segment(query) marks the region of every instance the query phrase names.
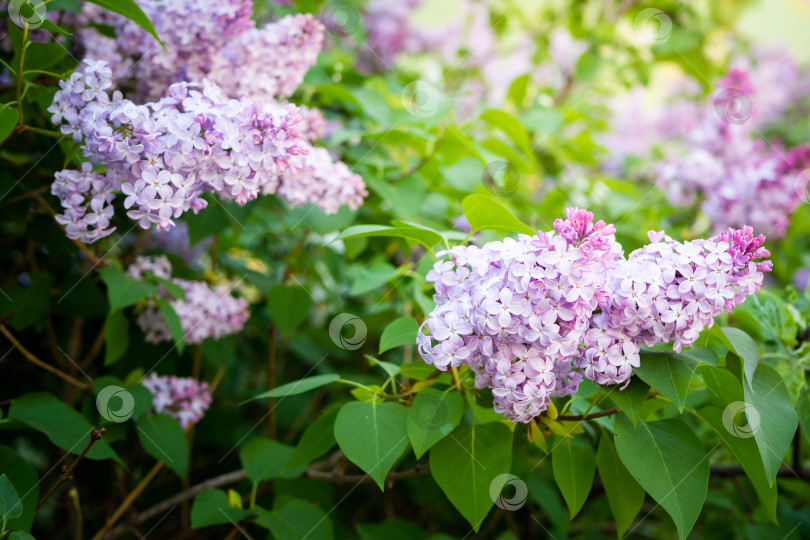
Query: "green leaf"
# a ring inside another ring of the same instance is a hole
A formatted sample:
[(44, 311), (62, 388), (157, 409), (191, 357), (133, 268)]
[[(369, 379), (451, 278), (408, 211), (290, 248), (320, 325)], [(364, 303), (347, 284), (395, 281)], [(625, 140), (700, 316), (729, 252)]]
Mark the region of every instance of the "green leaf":
[(105, 320), (105, 356), (104, 365), (107, 366), (116, 362), (126, 351), (129, 345), (129, 322), (123, 311), (119, 310), (108, 314)]
[(529, 134), (523, 125), (516, 119), (504, 111), (494, 109), (484, 112), (481, 116), (481, 120), (502, 131), (522, 150), (525, 155), (531, 154), (532, 150)]
[(569, 510), (569, 517), (573, 519), (586, 501), (592, 486), (596, 464), (594, 452), (591, 446), (582, 438), (558, 437), (552, 446), (551, 454), (553, 475), (567, 505)]
[(739, 380), (729, 369), (725, 368), (705, 366), (700, 366), (700, 373), (709, 393), (710, 398), (714, 404), (721, 408), (725, 408), (728, 405), (734, 402), (741, 401), (745, 399), (742, 386)]
[(732, 352), (743, 359), (743, 369), (746, 379), (751, 383), (758, 364), (759, 357), (757, 344), (748, 334), (743, 331), (736, 328), (728, 327), (721, 328), (716, 324), (710, 331), (709, 336), (713, 336), (717, 338)]
[(615, 389), (608, 394), (614, 402), (631, 421), (635, 426), (639, 419), (642, 409), (650, 390), (650, 386), (643, 381), (640, 377), (632, 377), (630, 383), (624, 390)]
[(19, 110), (7, 104), (0, 109), (0, 141), (4, 141), (14, 130), (19, 120)]
[(393, 277), (396, 273), (397, 269), (384, 261), (380, 261), (368, 267), (364, 267), (359, 273), (353, 281), (350, 292), (350, 296), (356, 296), (370, 292), (380, 287)]
[(432, 446), (452, 432), (460, 422), (463, 410), (463, 398), (458, 392), (442, 391), (432, 388), (427, 388), (417, 393), (408, 412), (407, 423), (407, 430), (410, 441), (417, 459), (422, 457)]
[(156, 459), (162, 462), (182, 478), (188, 469), (189, 463), (187, 440), (185, 432), (178, 421), (174, 418), (165, 414), (138, 417), (137, 425), (139, 439), (146, 452)]
[(403, 238), (412, 242), (418, 243), (430, 249), (444, 241), (442, 235), (437, 232), (429, 230), (425, 228), (405, 227), (396, 227), (377, 225), (356, 225), (346, 229), (335, 238), (335, 241), (348, 239), (368, 237), (392, 237)]
[(12, 531), (10, 535), (8, 536), (8, 540), (35, 540), (33, 536), (25, 532), (20, 531)]
[[(428, 536), (426, 532), (410, 521), (395, 518), (377, 523), (364, 523), (356, 525), (357, 536), (359, 540), (411, 540), (415, 539), (426, 540), (451, 540), (451, 538), (445, 535), (434, 535)], [(502, 536), (499, 540), (505, 540)]]
[(323, 510), (311, 503), (298, 499), (292, 499), (282, 506), (272, 511), (268, 511), (260, 507), (256, 507), (257, 518), (256, 523), (270, 530), (275, 540), (300, 540), (304, 538), (314, 540), (330, 540), (334, 538), (333, 528), (331, 520)]
[(340, 376), (336, 374), (324, 374), (302, 379), (285, 384), (251, 398), (246, 401), (251, 401), (256, 399), (281, 397), (300, 394), (339, 380)]
[(276, 326), (282, 334), (288, 335), (307, 319), (312, 302), (311, 296), (303, 287), (278, 284), (272, 288), (268, 294), (267, 301), (270, 313)]
[(370, 363), (375, 365), (381, 368), (390, 378), (398, 374), (400, 370), (400, 365), (390, 362), (381, 361), (374, 357), (370, 355), (365, 355), (365, 357)]
[(470, 224), (473, 232), (488, 229), (497, 230), (503, 232), (518, 232), (533, 235), (537, 232), (514, 216), (510, 210), (493, 198), (479, 194), (473, 194), (466, 197), (462, 203), (462, 209)]
[(186, 298), (185, 290), (175, 282), (155, 275), (149, 272), (147, 275), (148, 280), (153, 281), (159, 284), (175, 299), (185, 300)]
[(512, 459), (512, 432), (501, 421), (484, 424), (460, 426), (447, 437), (438, 442), (430, 451), (430, 459), (431, 475), (453, 505), (467, 520), (477, 532), (494, 502), (491, 492), (493, 484), (497, 491), (508, 477)]
[(157, 298), (156, 301), (158, 307), (165, 322), (171, 333), (174, 344), (177, 349), (179, 354), (182, 354), (185, 347), (185, 334), (183, 330), (181, 321), (174, 308), (170, 302), (162, 298)]
[(279, 477), (291, 478), (301, 474), (301, 469), (284, 473), (282, 472), (294, 450), (291, 446), (265, 438), (254, 438), (240, 450), (240, 460), (252, 482), (257, 483)]
[(382, 491), (386, 475), (396, 461), (408, 446), (408, 439), (406, 428), (407, 409), (402, 404), (391, 402), (378, 403), (376, 399), (372, 403), (352, 402), (343, 406), (338, 414), (335, 422), (334, 433), (337, 443), (349, 459), (373, 478)]
[[(24, 70), (45, 70), (58, 62), (66, 56), (66, 49), (58, 43), (30, 42), (26, 50), (25, 63)], [(36, 74), (31, 74), (26, 77)]]
[(615, 439), (616, 449), (623, 463), (638, 482), (673, 518), (681, 539), (686, 538), (698, 518), (706, 497), (710, 470), (708, 458), (694, 432), (681, 419), (666, 419), (648, 423), (641, 421), (635, 426), (623, 416), (616, 416)]
[(250, 510), (235, 508), (230, 505), (226, 492), (219, 489), (211, 489), (200, 492), (195, 498), (192, 506), (191, 515), (191, 527), (196, 528), (228, 523), (226, 524), (230, 524), (238, 522), (245, 518), (250, 514)]
[(157, 34), (155, 29), (152, 23), (134, 0), (85, 0), (98, 5), (110, 11), (117, 13), (134, 22), (154, 37), (162, 45), (164, 45)]
[(636, 481), (621, 461), (612, 440), (607, 434), (603, 433), (600, 439), (596, 457), (596, 461), (600, 478), (605, 489), (608, 502), (616, 522), (618, 538), (622, 538), (641, 508), (644, 500), (644, 490)]
[(10, 447), (0, 445), (0, 474), (6, 475), (14, 485), (19, 494), (22, 494), (22, 512), (21, 516), (10, 520), (5, 524), (8, 529), (30, 530), (34, 517), (39, 497), (39, 486), (40, 482), (36, 470)]
[(420, 324), (412, 317), (401, 317), (390, 323), (383, 331), (380, 341), (379, 353), (381, 354), (386, 351), (393, 348), (405, 345), (414, 345), (416, 342), (416, 334)]
[[(10, 407), (8, 417), (23, 422), (32, 428), (42, 432), (48, 437), (53, 444), (73, 454), (80, 454), (90, 441), (91, 434), (93, 427), (84, 416), (49, 393), (40, 392), (27, 394), (15, 400)], [(86, 455), (88, 459), (100, 460), (113, 458), (120, 462), (120, 458), (103, 438), (94, 444)]]
[(0, 518), (4, 524), (11, 519), (23, 516), (23, 509), (22, 502), (13, 484), (5, 473), (0, 476)]
[(744, 384), (745, 404), (750, 405), (745, 410), (749, 425), (760, 451), (769, 483), (773, 484), (782, 461), (787, 452), (798, 425), (798, 417), (782, 378), (776, 370), (764, 364), (758, 365), (751, 384)]
[(777, 502), (777, 489), (775, 484), (771, 485), (766, 475), (762, 459), (756, 442), (752, 437), (739, 436), (728, 429), (727, 425), (730, 416), (716, 406), (708, 406), (698, 411), (698, 415), (713, 429), (724, 445), (733, 455), (736, 460), (740, 463), (754, 487), (763, 509), (768, 519), (777, 524), (776, 506)]
[(112, 267), (106, 267), (100, 271), (101, 278), (107, 286), (107, 290), (110, 307), (110, 313), (134, 304), (138, 301), (157, 292), (157, 287), (152, 283), (130, 279), (123, 271)]
[(717, 355), (709, 348), (696, 348), (677, 353), (669, 351), (665, 352), (655, 352), (641, 349), (641, 365), (633, 370), (642, 380), (658, 390), (665, 397), (671, 400), (682, 411), (685, 405), (687, 391), (695, 370), (701, 363), (714, 366), (718, 363)]
[(283, 472), (307, 465), (323, 455), (337, 443), (334, 434), (334, 425), (340, 406), (333, 406), (325, 411), (322, 416), (315, 421), (306, 429), (292, 454), (284, 467)]
[[(110, 420), (101, 415), (107, 423), (118, 423), (128, 420), (132, 415), (136, 417), (149, 411), (153, 408), (153, 397), (149, 390), (139, 382), (143, 374), (136, 376), (137, 382), (128, 384), (114, 376), (106, 375), (93, 379), (93, 392), (97, 395), (96, 406), (101, 414), (101, 407), (105, 407), (104, 411)], [(99, 396), (104, 395), (99, 404)], [(129, 394), (128, 397), (122, 394)]]

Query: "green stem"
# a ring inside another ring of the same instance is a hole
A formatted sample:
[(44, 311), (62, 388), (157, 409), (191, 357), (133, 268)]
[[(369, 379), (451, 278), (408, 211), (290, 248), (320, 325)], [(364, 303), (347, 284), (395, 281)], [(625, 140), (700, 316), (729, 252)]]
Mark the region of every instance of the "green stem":
[(27, 126), (22, 126), (22, 131), (28, 131), (34, 133), (48, 136), (56, 138), (62, 138), (66, 136), (59, 132), (25, 125)]
[(360, 388), (362, 388), (375, 394), (375, 396), (377, 392), (367, 386), (357, 382), (343, 379), (338, 379), (338, 380), (334, 382), (346, 384)]
[(16, 97), (16, 100), (18, 104), (19, 114), (19, 119), (18, 124), (22, 125), (23, 121), (22, 94), (22, 84), (23, 78), (25, 53), (27, 48), (27, 44), (29, 33), (29, 26), (26, 21), (23, 28), (19, 65), (17, 72)]
[(258, 486), (258, 482), (253, 482), (252, 485), (250, 495), (250, 499), (249, 508), (252, 513), (255, 509), (255, 505), (257, 494)]

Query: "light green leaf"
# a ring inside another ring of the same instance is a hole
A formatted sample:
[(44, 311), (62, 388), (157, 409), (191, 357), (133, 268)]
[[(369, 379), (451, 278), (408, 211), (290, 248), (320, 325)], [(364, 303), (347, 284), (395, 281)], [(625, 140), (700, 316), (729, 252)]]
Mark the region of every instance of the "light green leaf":
[(386, 475), (396, 461), (408, 446), (408, 439), (406, 428), (407, 409), (402, 404), (391, 402), (378, 403), (376, 399), (372, 403), (352, 402), (343, 406), (338, 414), (335, 422), (334, 433), (337, 443), (349, 459), (373, 478), (382, 491)]
[(596, 461), (600, 478), (605, 489), (608, 502), (616, 522), (618, 538), (622, 538), (641, 508), (644, 500), (645, 492), (632, 476), (621, 461), (612, 440), (607, 434), (603, 433), (600, 439), (596, 457)]
[(447, 437), (438, 442), (430, 451), (430, 459), (431, 475), (456, 509), (462, 514), (477, 533), (495, 500), (491, 495), (492, 490), (498, 493), (507, 479), (512, 460), (512, 433), (503, 423), (494, 422), (485, 424), (460, 426)]
[(334, 537), (332, 521), (322, 509), (308, 502), (298, 499), (292, 499), (279, 508), (269, 511), (260, 507), (256, 508), (257, 519), (256, 523), (270, 530), (275, 540), (301, 540), (305, 538), (311, 540), (330, 540)]
[(405, 345), (415, 345), (416, 341), (416, 334), (420, 324), (412, 317), (401, 317), (390, 323), (383, 331), (380, 341), (379, 353), (381, 354), (386, 351), (393, 348)]
[(23, 514), (23, 509), (22, 502), (13, 484), (5, 473), (0, 476), (0, 519), (4, 525), (10, 519), (21, 517)]
[(121, 270), (111, 267), (106, 267), (100, 271), (101, 278), (107, 286), (107, 290), (110, 307), (110, 313), (134, 304), (139, 300), (157, 292), (157, 288), (155, 284), (142, 281), (132, 280)]
[(553, 475), (567, 505), (569, 510), (569, 517), (573, 519), (586, 501), (592, 485), (596, 464), (593, 448), (582, 438), (557, 437), (554, 442), (551, 449)]
[(137, 424), (138, 436), (142, 446), (154, 458), (162, 462), (181, 477), (185, 475), (189, 465), (188, 448), (186, 435), (178, 421), (174, 418), (165, 414), (138, 417)]
[[(91, 434), (93, 427), (87, 419), (78, 412), (49, 393), (39, 392), (24, 395), (13, 402), (9, 410), (8, 417), (18, 420), (45, 434), (53, 444), (73, 454), (80, 454), (90, 441)], [(113, 458), (120, 462), (120, 458), (103, 438), (94, 444), (86, 455), (88, 459), (101, 460)]]
[(319, 418), (306, 429), (292, 454), (284, 467), (283, 472), (307, 465), (324, 454), (336, 444), (334, 433), (334, 424), (341, 406), (337, 405), (327, 409), (320, 418)]
[(623, 416), (616, 416), (615, 437), (616, 450), (623, 463), (638, 482), (673, 518), (681, 539), (686, 538), (697, 520), (706, 497), (710, 470), (708, 458), (695, 434), (681, 419), (666, 419), (648, 423), (641, 421), (634, 427), (630, 421)]
[(400, 365), (390, 362), (381, 361), (378, 359), (370, 355), (365, 355), (365, 357), (370, 363), (379, 367), (390, 377), (392, 377), (398, 374), (400, 370)]
[(110, 11), (117, 13), (134, 22), (154, 37), (162, 45), (164, 45), (157, 34), (155, 29), (152, 23), (134, 0), (85, 0), (98, 5)]
[(665, 352), (655, 352), (641, 349), (641, 366), (634, 369), (635, 373), (645, 382), (656, 389), (664, 396), (671, 400), (682, 411), (685, 405), (687, 391), (695, 370), (701, 363), (714, 366), (718, 363), (717, 355), (709, 348), (696, 348), (677, 353), (669, 351)]
[(609, 396), (614, 402), (631, 421), (635, 426), (640, 417), (642, 407), (645, 403), (651, 387), (643, 381), (640, 377), (632, 377), (629, 385), (623, 390), (615, 389), (610, 392)]
[(748, 334), (743, 331), (736, 328), (728, 327), (720, 327), (718, 325), (713, 326), (708, 335), (716, 337), (725, 346), (732, 352), (738, 356), (743, 360), (743, 369), (746, 379), (751, 383), (758, 364), (759, 357), (757, 344)]
[(350, 292), (350, 296), (356, 296), (370, 292), (382, 286), (396, 274), (397, 270), (394, 266), (382, 261), (380, 261), (368, 267), (364, 267), (359, 273), (353, 281)]
[(291, 446), (265, 438), (254, 438), (240, 450), (240, 460), (252, 482), (257, 483), (279, 477), (290, 478), (297, 476), (301, 473), (301, 468), (286, 473), (282, 472), (294, 450)]
[(276, 388), (265, 392), (247, 400), (248, 401), (265, 398), (274, 398), (300, 394), (339, 380), (340, 376), (336, 374), (323, 374), (310, 377), (287, 383)]
[(495, 109), (492, 109), (485, 112), (481, 115), (481, 120), (502, 131), (523, 151), (525, 155), (530, 155), (532, 151), (529, 134), (523, 125), (514, 117), (503, 111)]
[(463, 398), (458, 392), (442, 391), (432, 388), (427, 388), (420, 391), (414, 399), (408, 412), (407, 425), (407, 431), (415, 454), (418, 459), (437, 442), (451, 433), (460, 422), (463, 410)]
[(775, 484), (771, 485), (766, 475), (759, 449), (755, 440), (749, 436), (739, 436), (734, 430), (730, 431), (726, 425), (729, 415), (719, 408), (714, 406), (708, 406), (698, 411), (698, 415), (713, 429), (724, 445), (741, 465), (752, 483), (766, 515), (772, 522), (777, 523), (776, 507), (777, 503), (777, 489)]
[(222, 524), (230, 524), (239, 522), (250, 514), (250, 510), (246, 509), (235, 508), (229, 504), (228, 496), (225, 491), (218, 489), (212, 489), (200, 492), (195, 498), (192, 506), (191, 515), (191, 527), (196, 528)]
[(405, 227), (395, 227), (379, 225), (356, 225), (346, 229), (337, 236), (334, 240), (339, 240), (368, 237), (392, 237), (403, 238), (412, 242), (418, 243), (430, 249), (444, 241), (442, 236), (437, 232), (429, 230), (425, 228)]
[(533, 235), (537, 232), (514, 216), (510, 210), (493, 198), (478, 194), (473, 194), (466, 197), (462, 203), (462, 209), (470, 224), (473, 232), (488, 229), (497, 230), (503, 232), (518, 232)]
[(773, 484), (781, 464), (788, 450), (798, 424), (798, 417), (782, 378), (773, 368), (764, 364), (758, 365), (751, 384), (744, 384), (745, 404), (750, 405), (745, 410), (749, 425), (760, 451), (769, 483)]

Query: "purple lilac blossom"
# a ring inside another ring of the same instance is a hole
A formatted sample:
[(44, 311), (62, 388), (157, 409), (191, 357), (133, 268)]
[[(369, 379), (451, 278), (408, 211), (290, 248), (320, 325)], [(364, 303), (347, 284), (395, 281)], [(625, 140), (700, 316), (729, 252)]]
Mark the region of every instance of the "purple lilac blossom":
[[(208, 338), (216, 339), (242, 331), (249, 316), (248, 305), (246, 299), (233, 297), (227, 285), (218, 285), (212, 288), (205, 282), (185, 280), (171, 277), (171, 265), (165, 256), (157, 257), (138, 257), (133, 264), (128, 267), (127, 274), (131, 279), (141, 279), (149, 273), (172, 282), (182, 288), (185, 294), (185, 299), (174, 299), (161, 287), (158, 293), (160, 297), (169, 301), (180, 320), (186, 343), (199, 343)], [(158, 343), (172, 340), (172, 335), (158, 306), (154, 301), (150, 300), (147, 308), (137, 314), (137, 323), (144, 332), (146, 341), (152, 343)]]
[(159, 376), (154, 372), (143, 379), (141, 384), (149, 390), (153, 397), (153, 405), (157, 413), (171, 416), (177, 419), (182, 427), (186, 429), (200, 421), (211, 403), (211, 396), (208, 389), (208, 384), (189, 377), (165, 376)]
[(725, 232), (711, 239), (679, 243), (659, 232), (650, 232), (651, 244), (625, 258), (614, 236), (615, 228), (600, 221), (593, 223), (593, 213), (569, 208), (566, 220), (557, 219), (553, 231), (474, 246), (457, 246), (438, 255), (451, 257), (436, 263), (426, 279), (434, 284), (436, 307), (417, 334), (418, 349), (425, 362), (443, 370), (468, 364), (473, 371), (477, 388), (491, 387), (496, 411), (517, 422), (528, 422), (547, 408), (551, 397), (567, 395), (576, 391), (583, 377), (602, 385), (627, 383), (640, 361), (640, 347), (670, 340), (676, 352), (691, 344), (703, 328), (712, 326), (714, 316), (729, 310), (760, 289), (764, 271), (770, 271), (769, 252), (762, 247), (764, 236), (754, 237), (750, 228)]

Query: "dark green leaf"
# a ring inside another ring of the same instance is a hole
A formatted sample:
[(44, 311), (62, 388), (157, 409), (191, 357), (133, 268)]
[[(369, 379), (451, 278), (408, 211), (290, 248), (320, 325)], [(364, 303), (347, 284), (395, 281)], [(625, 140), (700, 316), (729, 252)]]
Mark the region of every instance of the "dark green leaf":
[(431, 475), (453, 505), (467, 520), (477, 532), (495, 501), (491, 494), (495, 490), (496, 497), (507, 480), (512, 460), (512, 433), (503, 423), (495, 422), (479, 425), (461, 425), (447, 437), (438, 442), (430, 451)]
[(264, 398), (270, 398), (281, 397), (300, 394), (339, 380), (341, 376), (334, 374), (324, 374), (302, 379), (285, 384), (256, 396), (247, 401)]
[(334, 425), (340, 406), (335, 406), (330, 408), (319, 418), (306, 429), (292, 454), (284, 467), (284, 471), (292, 470), (298, 467), (305, 466), (323, 455), (336, 444), (334, 433)]
[[(10, 407), (8, 417), (23, 422), (32, 428), (42, 432), (57, 446), (74, 454), (79, 454), (89, 442), (93, 427), (84, 416), (49, 393), (40, 392), (25, 395), (15, 400)], [(101, 460), (111, 458), (121, 460), (103, 438), (94, 444), (86, 455), (88, 459)]]
[(265, 438), (257, 438), (252, 440), (240, 450), (240, 460), (252, 482), (257, 483), (279, 477), (291, 478), (300, 474), (301, 470), (296, 470), (286, 473), (282, 472), (294, 450), (291, 446)]
[(11, 519), (23, 516), (23, 509), (22, 502), (13, 484), (5, 473), (0, 476), (0, 519), (4, 524)]
[(681, 419), (666, 419), (648, 423), (641, 421), (635, 426), (622, 415), (616, 417), (615, 430), (615, 442), (617, 451), (623, 463), (638, 482), (673, 518), (681, 539), (686, 538), (697, 520), (706, 497), (710, 470), (708, 458), (695, 434)]
[(140, 7), (136, 4), (134, 0), (85, 0), (98, 5), (110, 11), (117, 13), (134, 22), (154, 37), (162, 46), (163, 44), (156, 32), (152, 23), (144, 13)]
[(201, 491), (195, 498), (192, 506), (191, 515), (191, 527), (196, 528), (222, 524), (230, 524), (238, 522), (247, 517), (250, 513), (248, 509), (235, 508), (230, 505), (227, 494), (223, 490), (215, 489)]
[(743, 359), (743, 370), (747, 380), (750, 384), (757, 367), (759, 357), (756, 342), (746, 333), (736, 328), (726, 327), (721, 328), (716, 324), (710, 331), (709, 336), (713, 336), (717, 338), (732, 352)]
[(614, 402), (631, 421), (635, 425), (640, 417), (642, 407), (645, 403), (651, 387), (643, 381), (640, 377), (632, 377), (629, 385), (623, 390), (615, 389), (610, 392), (609, 396)]
[(404, 345), (415, 345), (416, 341), (416, 334), (420, 324), (412, 317), (401, 317), (390, 323), (384, 330), (381, 337), (379, 351), (380, 354), (390, 349)]
[(275, 540), (300, 540), (304, 538), (314, 540), (331, 540), (334, 536), (331, 520), (323, 510), (311, 503), (298, 499), (293, 499), (273, 511), (268, 511), (260, 507), (256, 508), (257, 524), (270, 530)]
[(558, 437), (554, 442), (551, 450), (553, 475), (567, 505), (569, 510), (569, 516), (572, 520), (582, 507), (588, 496), (592, 485), (596, 464), (593, 448), (583, 438)]
[(312, 303), (311, 295), (301, 286), (288, 286), (279, 284), (272, 288), (268, 294), (267, 301), (269, 310), (274, 322), (281, 333), (287, 335), (297, 328), (307, 317)]
[(139, 300), (144, 298), (157, 292), (157, 288), (154, 284), (142, 281), (132, 280), (121, 270), (111, 267), (106, 267), (100, 271), (101, 278), (107, 286), (107, 292), (111, 312), (127, 307), (134, 304)]
[(174, 418), (165, 414), (149, 415), (140, 416), (137, 422), (138, 435), (142, 445), (149, 454), (183, 477), (188, 469), (189, 464), (188, 449), (186, 434), (178, 421)]
[(406, 430), (407, 409), (402, 404), (391, 402), (379, 403), (374, 399), (372, 403), (352, 402), (343, 406), (338, 414), (335, 422), (334, 433), (337, 443), (349, 459), (373, 478), (382, 491), (386, 475), (408, 445), (408, 436)]
[(685, 405), (688, 388), (697, 366), (702, 363), (714, 366), (718, 363), (717, 355), (709, 348), (695, 348), (678, 353), (670, 352), (655, 352), (641, 349), (641, 365), (633, 371), (644, 381), (656, 389), (664, 396), (671, 400), (682, 411)]
[(796, 404), (796, 408), (803, 435), (808, 444), (810, 444), (810, 390), (805, 383), (800, 392)]
[(179, 354), (182, 354), (185, 347), (185, 334), (183, 330), (181, 321), (174, 308), (170, 302), (162, 298), (157, 298), (156, 302), (163, 318), (170, 331), (174, 344), (177, 349)]
[(8, 529), (30, 530), (34, 517), (39, 496), (39, 480), (36, 470), (10, 447), (0, 445), (0, 473), (8, 477), (22, 496), (22, 515), (5, 523)]
[(121, 310), (110, 312), (106, 318), (105, 323), (105, 355), (104, 366), (114, 364), (126, 351), (129, 345), (129, 323), (128, 319)]
[(600, 439), (596, 459), (599, 475), (605, 490), (608, 502), (616, 522), (618, 538), (622, 538), (641, 508), (644, 500), (644, 490), (636, 481), (621, 461), (612, 440), (607, 434), (603, 433)]
[(408, 413), (407, 424), (407, 431), (415, 454), (418, 459), (437, 442), (451, 433), (460, 422), (463, 410), (463, 398), (458, 392), (442, 391), (432, 388), (426, 388), (418, 393), (414, 399)]
[(5, 140), (14, 130), (19, 120), (19, 111), (14, 107), (9, 104), (4, 104), (0, 110), (0, 141)]

